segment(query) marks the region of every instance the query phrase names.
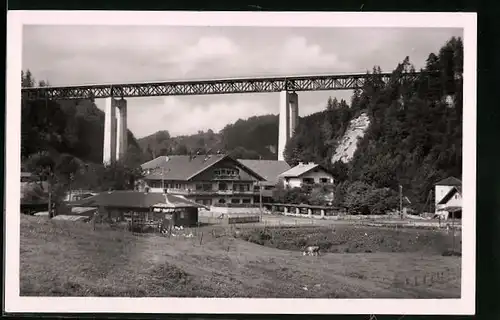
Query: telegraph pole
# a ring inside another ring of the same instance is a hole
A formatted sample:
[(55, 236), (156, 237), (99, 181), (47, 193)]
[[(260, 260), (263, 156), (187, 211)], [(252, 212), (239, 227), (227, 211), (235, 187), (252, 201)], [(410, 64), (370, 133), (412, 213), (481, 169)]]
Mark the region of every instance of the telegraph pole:
[(260, 208), (261, 220), (262, 221), (263, 212), (262, 201), (262, 183), (263, 182), (259, 181), (259, 204)]
[(399, 190), (400, 206), (400, 216), (402, 220), (403, 218), (403, 203), (402, 199), (403, 189), (402, 185), (399, 185)]
[(162, 184), (162, 192), (165, 193), (164, 180), (164, 169), (162, 166), (161, 171), (161, 176), (162, 180), (161, 178)]

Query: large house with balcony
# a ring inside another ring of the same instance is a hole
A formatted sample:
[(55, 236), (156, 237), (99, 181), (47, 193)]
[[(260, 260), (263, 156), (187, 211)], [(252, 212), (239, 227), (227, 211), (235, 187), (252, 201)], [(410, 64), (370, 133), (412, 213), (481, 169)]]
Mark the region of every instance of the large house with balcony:
[(141, 167), (145, 173), (143, 187), (149, 192), (164, 192), (172, 194), (182, 195), (206, 206), (221, 204), (255, 204), (255, 196), (259, 191), (255, 191), (254, 186), (267, 180), (266, 179), (239, 161), (223, 154), (207, 155), (185, 156), (180, 155), (166, 156), (161, 156), (145, 163)]

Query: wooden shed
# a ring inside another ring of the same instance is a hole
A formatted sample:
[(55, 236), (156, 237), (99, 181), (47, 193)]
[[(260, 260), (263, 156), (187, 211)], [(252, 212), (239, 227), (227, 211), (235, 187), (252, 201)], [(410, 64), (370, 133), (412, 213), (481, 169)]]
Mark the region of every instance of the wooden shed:
[(101, 216), (114, 221), (128, 221), (135, 225), (147, 225), (156, 226), (167, 223), (177, 226), (195, 226), (198, 221), (198, 208), (202, 207), (206, 207), (183, 197), (169, 194), (141, 192), (137, 191), (111, 191), (109, 192), (103, 192), (91, 197), (68, 203), (71, 207), (97, 207)]
[(159, 204), (154, 206), (153, 211), (158, 212), (164, 214), (164, 219), (170, 220), (170, 224), (174, 226), (191, 227), (197, 226), (198, 222), (198, 208), (193, 206), (184, 205), (176, 206), (170, 206), (167, 204)]

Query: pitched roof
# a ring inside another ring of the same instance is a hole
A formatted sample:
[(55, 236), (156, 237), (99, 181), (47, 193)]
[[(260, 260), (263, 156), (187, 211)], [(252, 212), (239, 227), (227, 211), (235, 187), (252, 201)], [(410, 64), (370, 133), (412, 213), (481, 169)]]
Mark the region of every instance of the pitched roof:
[(264, 178), (265, 180), (271, 184), (275, 184), (278, 180), (280, 174), (290, 169), (291, 168), (286, 161), (270, 160), (261, 160), (241, 159), (236, 160), (243, 165), (249, 168)]
[(454, 212), (461, 211), (462, 209), (462, 207), (458, 206), (450, 206), (440, 209), (443, 211), (447, 211), (452, 213)]
[(318, 167), (322, 167), (318, 164), (312, 163), (299, 163), (298, 165), (280, 174), (280, 176), (285, 177), (298, 177)]
[(453, 187), (453, 188), (449, 190), (449, 192), (437, 203), (440, 204), (444, 204), (446, 203), (452, 198), (455, 193), (457, 193), (461, 194), (462, 190), (462, 188), (460, 187)]
[[(265, 179), (261, 175), (255, 172), (251, 169), (230, 157), (229, 155), (198, 155), (190, 159), (190, 156), (181, 155), (167, 156), (161, 156), (146, 163), (140, 166), (145, 170), (152, 169), (155, 171), (145, 176), (144, 179), (154, 180), (156, 179), (179, 180), (184, 181), (189, 180), (217, 163), (225, 159), (229, 159), (239, 165), (244, 167), (257, 177), (261, 179)], [(162, 173), (161, 169), (163, 169), (163, 177)]]
[(436, 185), (447, 186), (461, 186), (462, 184), (461, 180), (458, 179), (454, 177), (449, 177), (442, 180), (441, 180), (434, 185), (438, 186)]
[(140, 208), (144, 209), (153, 207), (161, 204), (161, 205), (169, 207), (206, 207), (182, 197), (169, 194), (155, 193), (148, 193), (136, 191), (112, 191), (108, 192), (103, 192), (91, 197), (68, 203), (70, 206), (91, 207), (97, 207), (101, 206), (106, 207), (129, 208)]

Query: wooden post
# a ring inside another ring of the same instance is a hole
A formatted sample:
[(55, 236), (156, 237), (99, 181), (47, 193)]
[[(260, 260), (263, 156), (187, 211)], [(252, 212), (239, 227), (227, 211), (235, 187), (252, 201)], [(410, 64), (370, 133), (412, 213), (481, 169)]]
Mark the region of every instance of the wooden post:
[(402, 202), (403, 189), (402, 185), (399, 185), (399, 191), (400, 195), (399, 193), (400, 203), (400, 218), (403, 219), (403, 200)]
[(455, 249), (455, 216), (454, 212), (451, 212), (452, 216), (452, 229), (451, 227), (452, 231), (452, 249), (454, 255)]
[(93, 227), (93, 231), (97, 230), (96, 229), (96, 221), (98, 216), (101, 209), (101, 207), (97, 207), (99, 208), (95, 211), (94, 216), (92, 221)]
[(263, 210), (262, 203), (262, 185), (261, 181), (258, 182), (259, 186), (259, 199), (260, 215), (260, 220), (262, 221)]
[(53, 216), (52, 203), (52, 188), (50, 180), (48, 183), (48, 216), (50, 220)]

